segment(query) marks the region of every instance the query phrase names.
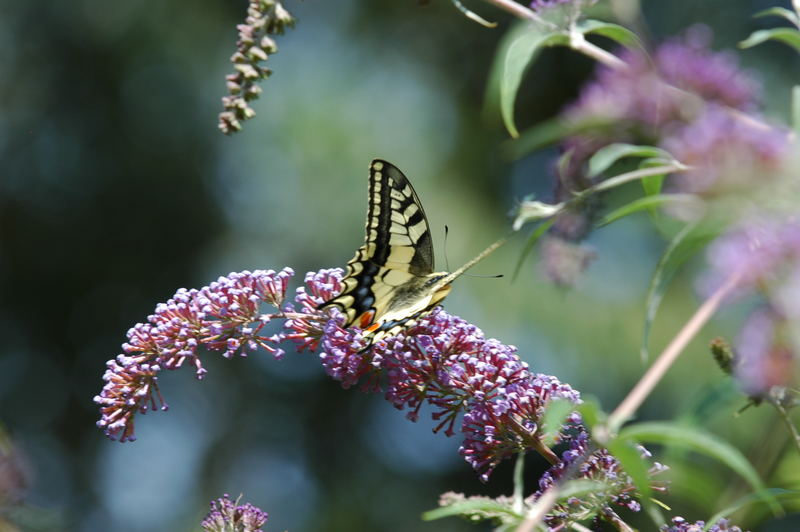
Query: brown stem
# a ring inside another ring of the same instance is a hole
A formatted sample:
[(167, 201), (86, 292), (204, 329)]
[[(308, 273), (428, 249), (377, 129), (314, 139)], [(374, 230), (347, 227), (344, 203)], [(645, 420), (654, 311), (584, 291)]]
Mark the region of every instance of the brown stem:
[(612, 432), (616, 432), (619, 427), (632, 416), (652, 391), (685, 348), (718, 308), (720, 304), (739, 282), (742, 272), (738, 270), (726, 280), (700, 307), (659, 356), (655, 362), (609, 417), (608, 424)]

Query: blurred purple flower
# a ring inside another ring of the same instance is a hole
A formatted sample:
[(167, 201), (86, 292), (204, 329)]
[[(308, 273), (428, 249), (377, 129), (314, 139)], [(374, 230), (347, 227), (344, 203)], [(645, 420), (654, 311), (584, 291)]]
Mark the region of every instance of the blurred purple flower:
[[(740, 70), (734, 56), (730, 54), (713, 52), (708, 49), (711, 31), (703, 26), (694, 26), (681, 38), (670, 39), (655, 50), (652, 59), (639, 49), (625, 49), (618, 54), (628, 67), (622, 70), (601, 65), (597, 71), (595, 80), (584, 87), (577, 101), (565, 110), (564, 115), (570, 122), (601, 123), (613, 128), (605, 133), (612, 137), (608, 142), (623, 141), (620, 136), (633, 136), (657, 139), (664, 135), (659, 129), (675, 121), (682, 122), (690, 121), (702, 110), (704, 102), (715, 103), (743, 111), (754, 111), (760, 96), (760, 85), (751, 75)], [(695, 95), (693, 99), (682, 91)], [(621, 127), (612, 125), (622, 121)]]
[[(672, 518), (672, 525), (662, 525), (659, 529), (660, 532), (704, 532), (706, 525), (704, 521), (697, 521), (692, 523), (680, 516)], [(727, 519), (721, 519), (709, 528), (707, 532), (743, 532), (740, 527), (731, 525)]]
[(532, 9), (537, 11), (550, 8), (555, 6), (569, 4), (594, 3), (597, 1), (593, 0), (590, 2), (581, 2), (581, 0), (533, 0), (529, 6)]
[(199, 290), (180, 289), (167, 303), (159, 304), (146, 323), (139, 323), (128, 331), (128, 342), (122, 345), (124, 353), (109, 361), (103, 379), (106, 383), (101, 393), (93, 399), (101, 408), (101, 418), (97, 424), (110, 438), (126, 441), (135, 439), (133, 418), (135, 413), (168, 408), (157, 387), (158, 374), (162, 369), (172, 370), (180, 368), (184, 363), (193, 365), (199, 380), (206, 372), (197, 353), (198, 346), (202, 346), (212, 351), (219, 351), (229, 358), (238, 353), (242, 356), (261, 347), (280, 359), (284, 351), (272, 346), (284, 340), (281, 335), (266, 336), (261, 332), (274, 315), (259, 313), (260, 303), (267, 303), (277, 308), (281, 307), (292, 271), (288, 267), (280, 272), (259, 270), (252, 272), (233, 273)]
[(741, 192), (763, 184), (771, 178), (775, 178), (784, 158), (790, 149), (787, 135), (779, 129), (762, 128), (733, 117), (730, 113), (715, 105), (709, 105), (695, 121), (681, 128), (662, 142), (663, 147), (684, 164), (691, 167), (687, 172), (675, 175), (673, 183), (680, 191), (711, 196), (724, 192)]
[(263, 532), (260, 527), (264, 525), (268, 518), (268, 514), (250, 503), (239, 505), (239, 499), (232, 501), (226, 493), (223, 497), (211, 502), (209, 515), (200, 523), (205, 532)]
[(764, 299), (764, 304), (753, 311), (742, 328), (735, 345), (734, 373), (747, 394), (755, 396), (765, 393), (772, 387), (788, 385), (798, 358), (797, 325), (800, 321), (800, 230), (800, 221), (795, 216), (784, 220), (763, 217), (744, 221), (713, 242), (707, 252), (708, 269), (699, 280), (700, 292), (711, 293), (733, 275), (741, 275), (735, 296), (758, 294)]
[(596, 252), (586, 244), (574, 243), (557, 236), (549, 235), (540, 242), (541, 250), (542, 264), (546, 277), (556, 285), (564, 287), (571, 287), (579, 280), (591, 262), (596, 256)]

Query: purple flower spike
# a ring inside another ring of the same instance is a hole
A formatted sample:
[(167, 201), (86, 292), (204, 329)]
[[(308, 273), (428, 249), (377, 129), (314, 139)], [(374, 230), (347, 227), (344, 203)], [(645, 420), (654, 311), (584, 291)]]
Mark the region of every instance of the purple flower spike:
[(175, 370), (187, 363), (194, 366), (198, 379), (202, 378), (206, 372), (198, 355), (198, 347), (205, 346), (208, 350), (221, 352), (229, 358), (238, 352), (242, 356), (261, 347), (280, 359), (284, 351), (273, 346), (283, 340), (282, 335), (264, 336), (261, 330), (275, 315), (261, 314), (259, 308), (263, 302), (278, 308), (283, 303), (289, 279), (293, 276), (293, 271), (287, 268), (279, 272), (259, 270), (251, 272), (232, 273), (199, 290), (180, 289), (170, 300), (157, 306), (154, 314), (148, 317), (148, 322), (137, 324), (128, 331), (128, 341), (122, 345), (124, 353), (107, 363), (107, 369), (103, 377), (105, 384), (101, 393), (93, 399), (101, 408), (101, 418), (97, 424), (110, 438), (128, 442), (134, 439), (134, 413), (168, 408), (158, 390), (158, 373), (164, 369)]
[[(662, 532), (703, 532), (706, 525), (704, 521), (697, 521), (693, 523), (688, 521), (682, 517), (677, 516), (672, 519), (672, 525), (662, 525), (659, 530)], [(743, 532), (740, 527), (731, 525), (727, 519), (721, 519), (709, 528), (707, 532)]]
[(207, 516), (200, 524), (205, 532), (263, 532), (260, 527), (264, 525), (268, 518), (268, 514), (250, 503), (239, 505), (239, 499), (231, 501), (227, 493), (222, 497), (210, 503), (211, 510)]

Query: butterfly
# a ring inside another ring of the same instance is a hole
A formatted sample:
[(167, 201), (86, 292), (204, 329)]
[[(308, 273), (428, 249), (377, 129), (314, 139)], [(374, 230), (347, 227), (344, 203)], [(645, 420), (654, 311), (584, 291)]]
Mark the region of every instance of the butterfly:
[(336, 305), (345, 315), (344, 327), (357, 326), (364, 331), (363, 336), (368, 339), (367, 349), (375, 342), (398, 333), (429, 312), (447, 296), (454, 280), (505, 242), (505, 238), (494, 243), (472, 260), (454, 272), (435, 272), (432, 240), (428, 222), (420, 200), (408, 179), (398, 168), (384, 160), (376, 159), (371, 162), (369, 172), (369, 204), (367, 213), (365, 242), (348, 263), (346, 274), (342, 281), (343, 288), (337, 296), (319, 305), (320, 309)]

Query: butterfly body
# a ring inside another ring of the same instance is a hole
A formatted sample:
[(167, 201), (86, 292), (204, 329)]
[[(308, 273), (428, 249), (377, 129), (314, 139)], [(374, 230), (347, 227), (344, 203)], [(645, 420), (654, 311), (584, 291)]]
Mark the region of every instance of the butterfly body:
[(365, 242), (348, 263), (346, 275), (342, 281), (343, 288), (339, 295), (321, 304), (319, 308), (336, 306), (345, 313), (344, 327), (359, 326), (371, 343), (395, 334), (412, 324), (415, 319), (431, 310), (448, 295), (452, 281), (467, 269), (499, 246), (503, 242), (497, 242), (465, 266), (454, 272), (434, 272), (434, 260), (431, 236), (427, 218), (417, 195), (409, 181), (399, 169), (384, 160), (376, 159), (370, 164), (369, 197)]

